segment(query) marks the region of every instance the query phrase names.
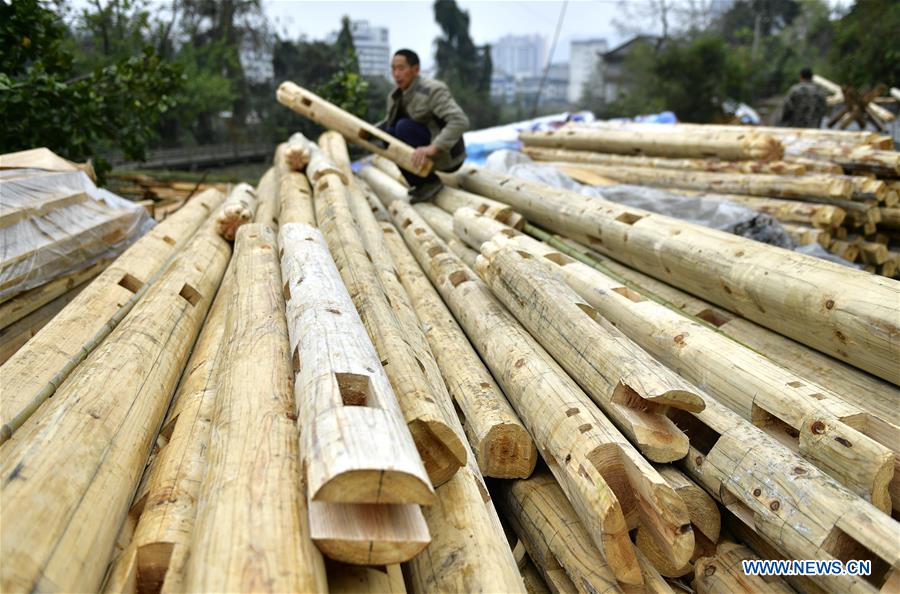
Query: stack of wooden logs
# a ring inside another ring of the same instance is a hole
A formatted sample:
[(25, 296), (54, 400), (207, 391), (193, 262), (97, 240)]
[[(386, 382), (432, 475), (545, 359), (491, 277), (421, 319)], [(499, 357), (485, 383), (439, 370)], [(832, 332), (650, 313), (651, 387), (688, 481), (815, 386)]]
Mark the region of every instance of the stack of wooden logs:
[(146, 174), (112, 174), (109, 180), (110, 188), (118, 194), (143, 204), (157, 221), (162, 221), (183, 206), (188, 199), (195, 195), (210, 189), (214, 189), (228, 193), (231, 184), (175, 180), (161, 180)]
[[(891, 592), (900, 585), (900, 484), (894, 473), (900, 433), (896, 324), (899, 283), (683, 222), (474, 168), (460, 170), (431, 204), (411, 205), (395, 164), (378, 158), (354, 175), (343, 136), (328, 131), (314, 143), (298, 135), (279, 147), (257, 188), (202, 192), (133, 246), (1, 369), (2, 402), (0, 589), (123, 592), (760, 592)], [(871, 576), (746, 576), (742, 561), (763, 559), (871, 560)], [(278, 99), (356, 140), (376, 135), (313, 95), (286, 88)], [(393, 141), (386, 156), (408, 164), (412, 148)]]
[(569, 125), (557, 131), (521, 134), (525, 153), (535, 160), (551, 164), (581, 182), (594, 185), (625, 183), (663, 188), (676, 195), (701, 196), (737, 203), (779, 219), (797, 245), (818, 244), (848, 261), (857, 262), (868, 271), (892, 278), (900, 274), (900, 153), (893, 150), (892, 138), (874, 133), (807, 129), (679, 124), (671, 125), (604, 123), (581, 126)]

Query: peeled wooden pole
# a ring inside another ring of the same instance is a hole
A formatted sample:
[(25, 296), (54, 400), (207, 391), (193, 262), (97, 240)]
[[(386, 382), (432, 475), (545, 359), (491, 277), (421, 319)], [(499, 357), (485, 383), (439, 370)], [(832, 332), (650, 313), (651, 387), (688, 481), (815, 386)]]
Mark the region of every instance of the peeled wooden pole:
[(184, 569), (189, 555), (199, 489), (206, 469), (210, 429), (217, 391), (218, 365), (221, 358), (225, 319), (233, 303), (234, 269), (232, 265), (227, 271), (186, 366), (168, 415), (160, 431), (166, 442), (149, 467), (147, 482), (131, 505), (130, 518), (137, 522), (128, 545), (115, 561), (104, 587), (104, 592), (183, 592)]
[(826, 204), (750, 196), (735, 194), (721, 194), (701, 193), (679, 190), (669, 190), (670, 193), (676, 195), (695, 196), (726, 201), (745, 206), (760, 213), (767, 214), (784, 224), (796, 223), (809, 225), (822, 229), (839, 227), (846, 219), (846, 211), (838, 206)]
[(234, 241), (238, 227), (253, 221), (258, 204), (256, 192), (250, 184), (242, 183), (235, 186), (227, 197), (217, 218), (217, 230), (227, 241)]
[(389, 381), (328, 252), (324, 239), (315, 228), (298, 223), (288, 223), (280, 232), (281, 267), (295, 377), (297, 417), (302, 422), (301, 451), (310, 499), (336, 503), (409, 503), (432, 504), (435, 496)]
[(690, 554), (693, 544), (684, 504), (556, 363), (502, 307), (471, 271), (445, 247), (409, 205), (395, 200), (389, 209), (410, 248), (501, 385), (555, 475), (619, 580), (628, 583), (641, 583), (643, 579), (627, 533), (629, 525), (625, 518), (653, 527), (661, 547), (677, 557)]
[(716, 159), (685, 159), (624, 155), (586, 151), (555, 149), (525, 146), (522, 151), (536, 161), (566, 162), (573, 163), (591, 163), (601, 165), (644, 167), (667, 169), (741, 173), (748, 174), (764, 173), (795, 176), (806, 174), (806, 168), (803, 164), (780, 161), (767, 162), (754, 160), (728, 161)]
[(315, 226), (315, 216), (312, 199), (312, 191), (307, 178), (304, 174), (296, 172), (284, 172), (279, 181), (278, 191), (279, 207), (279, 219), (282, 225), (291, 222), (297, 222)]
[(827, 249), (833, 240), (829, 230), (782, 222), (782, 226), (794, 242), (798, 245), (809, 245), (816, 243)]
[(0, 386), (16, 386), (15, 390), (4, 390), (0, 402), (0, 444), (5, 441), (49, 398), (71, 372), (115, 327), (137, 301), (131, 298), (158, 275), (166, 262), (178, 252), (214, 210), (222, 203), (224, 196), (216, 190), (209, 190), (188, 201), (179, 211), (156, 226), (121, 255), (25, 345), (0, 367)]
[(421, 203), (414, 206), (415, 210), (447, 245), (453, 253), (463, 260), (466, 265), (474, 269), (478, 253), (467, 246), (456, 236), (453, 230), (453, 217), (446, 211), (430, 203)]
[(253, 222), (265, 224), (275, 231), (278, 231), (278, 221), (280, 208), (280, 204), (277, 193), (278, 187), (278, 174), (275, 167), (270, 167), (260, 179), (259, 183), (255, 191), (258, 199), (258, 203), (254, 215)]
[[(459, 425), (445, 391), (446, 402), (438, 400), (433, 383), (428, 378), (424, 352), (411, 342), (419, 328), (403, 325), (387, 297), (387, 292), (371, 259), (373, 255), (364, 248), (349, 207), (350, 194), (336, 174), (328, 173), (315, 182), (315, 206), (318, 223), (328, 243), (330, 251), (387, 373), (432, 483), (437, 486), (448, 480), (465, 461), (464, 435), (454, 427)], [(428, 346), (422, 336), (421, 344)]]
[(664, 415), (668, 406), (700, 411), (704, 404), (694, 388), (659, 363), (599, 316), (546, 265), (527, 254), (502, 245), (499, 237), (482, 245), (476, 269), (495, 295), (585, 390), (605, 413), (649, 460), (668, 463), (687, 454), (688, 438)]
[(408, 184), (403, 177), (400, 168), (392, 161), (379, 155), (373, 155), (371, 158), (371, 164), (382, 171), (386, 173), (393, 179), (402, 185), (408, 187)]
[(305, 138), (302, 133), (296, 133), (289, 138), (282, 151), (280, 160), (283, 161), (284, 165), (287, 170), (300, 172), (304, 171), (310, 160), (311, 156), (307, 143), (303, 142)]
[(651, 156), (686, 158), (715, 158), (732, 161), (751, 159), (765, 161), (779, 160), (783, 154), (782, 144), (771, 136), (757, 133), (751, 130), (744, 132), (723, 131), (698, 133), (661, 127), (648, 130), (642, 129), (599, 129), (572, 126), (546, 132), (522, 132), (518, 138), (527, 146), (570, 149), (623, 154), (635, 154)]
[(0, 466), (2, 476), (0, 518), (4, 534), (0, 542), (0, 588), (4, 591), (58, 590), (71, 592), (98, 591), (120, 526), (125, 518), (170, 398), (225, 270), (230, 253), (229, 245), (215, 233), (211, 219), (185, 247), (133, 310), (64, 383), (39, 417), (33, 417), (3, 445)]
[(693, 584), (697, 594), (716, 594), (722, 592), (756, 594), (791, 594), (795, 592), (782, 579), (774, 576), (747, 575), (743, 568), (741, 561), (759, 559), (748, 548), (732, 542), (721, 542), (717, 548), (714, 555), (698, 560), (694, 574), (695, 578)]
[(476, 168), (465, 168), (458, 181), (468, 190), (487, 194), (509, 204), (534, 223), (579, 240), (641, 271), (703, 297), (759, 323), (900, 385), (900, 333), (897, 328), (896, 305), (900, 299), (900, 287), (891, 281), (814, 258), (648, 212)]
[[(430, 347), (451, 395), (461, 411), (467, 436), (475, 454), (479, 469), (483, 475), (498, 478), (525, 478), (531, 474), (537, 460), (537, 452), (532, 439), (437, 292), (431, 284), (403, 241), (380, 202), (373, 196), (369, 201), (383, 231), (385, 243), (423, 327)], [(366, 179), (372, 182), (377, 192), (389, 202), (395, 192), (402, 193), (402, 187), (385, 177), (366, 175)]]
[(434, 204), (452, 215), (458, 208), (469, 207), (484, 215), (499, 221), (514, 228), (521, 229), (525, 222), (522, 216), (509, 207), (496, 201), (451, 187), (445, 186), (437, 195), (434, 200)]
[(868, 172), (888, 177), (896, 177), (900, 172), (900, 153), (892, 150), (881, 150), (867, 146), (847, 146), (832, 144), (817, 144), (803, 145), (796, 147), (788, 147), (787, 154), (787, 159), (804, 158), (809, 158), (828, 161), (835, 163), (844, 169), (850, 171)]
[[(854, 183), (844, 177), (815, 174), (796, 176), (789, 176), (770, 174), (760, 174), (748, 175), (743, 173), (713, 172), (629, 166), (579, 163), (579, 167), (584, 168), (603, 176), (625, 183), (667, 188), (674, 188), (790, 199), (803, 199), (813, 197), (821, 197), (848, 200), (854, 197)], [(556, 161), (547, 164), (556, 165)]]
[(300, 480), (287, 331), (274, 232), (263, 224), (248, 224), (237, 231), (234, 269), (235, 293), (233, 306), (226, 316), (224, 352), (219, 363), (217, 393), (213, 415), (207, 467), (198, 498), (197, 514), (185, 578), (185, 590), (196, 592), (259, 591), (274, 592), (308, 592), (325, 590), (324, 568), (310, 538)]
[(311, 92), (291, 82), (284, 82), (279, 87), (277, 93), (278, 102), (328, 129), (337, 131), (350, 141), (374, 153), (386, 157), (404, 169), (420, 176), (426, 176), (432, 170), (433, 162), (427, 158), (421, 167), (414, 166), (412, 162), (413, 148), (390, 135), (332, 104)]
[(682, 473), (672, 466), (656, 467), (660, 474), (676, 491), (686, 504), (694, 531), (695, 545), (691, 561), (680, 566), (673, 564), (667, 556), (661, 553), (643, 528), (639, 527), (635, 535), (635, 544), (661, 574), (667, 577), (680, 577), (693, 571), (695, 562), (698, 558), (715, 551), (715, 545), (719, 540), (721, 525), (721, 517), (716, 503), (703, 489)]
[[(892, 506), (888, 486), (894, 475), (894, 451), (900, 451), (898, 444), (881, 444), (854, 428), (856, 419), (865, 416), (865, 412), (847, 404), (824, 386), (787, 371), (759, 354), (701, 324), (632, 291), (618, 281), (539, 242), (510, 230), (500, 230), (481, 250), (497, 250), (500, 241), (506, 242), (505, 254), (508, 260), (519, 252), (546, 261), (545, 266), (556, 266), (561, 279), (602, 316), (652, 355), (704, 389), (713, 393), (720, 402), (789, 444), (852, 490), (887, 512)], [(468, 210), (459, 210), (456, 216), (457, 227), (475, 244), (497, 227), (495, 223)], [(535, 269), (530, 276), (539, 277)]]

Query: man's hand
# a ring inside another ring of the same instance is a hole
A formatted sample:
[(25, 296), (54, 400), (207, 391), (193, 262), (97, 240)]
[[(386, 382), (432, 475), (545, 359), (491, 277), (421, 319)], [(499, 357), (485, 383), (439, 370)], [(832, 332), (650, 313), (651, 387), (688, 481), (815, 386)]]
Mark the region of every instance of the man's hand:
[(432, 144), (425, 146), (416, 148), (413, 153), (412, 158), (412, 163), (414, 167), (421, 168), (424, 164), (427, 158), (433, 157), (438, 151), (437, 145)]

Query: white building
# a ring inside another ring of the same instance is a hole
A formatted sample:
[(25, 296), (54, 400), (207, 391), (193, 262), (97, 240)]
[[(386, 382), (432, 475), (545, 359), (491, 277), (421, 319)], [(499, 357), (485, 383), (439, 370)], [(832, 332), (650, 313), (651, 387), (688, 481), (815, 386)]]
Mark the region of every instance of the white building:
[(508, 74), (517, 79), (539, 75), (546, 62), (546, 46), (544, 38), (538, 34), (530, 35), (506, 35), (491, 45), (491, 57), (494, 69)]
[(584, 86), (591, 78), (595, 71), (600, 60), (600, 56), (607, 51), (607, 40), (598, 38), (585, 40), (572, 41), (570, 48), (569, 77), (568, 98), (569, 102), (574, 103), (578, 102), (582, 95)]
[[(364, 76), (382, 76), (390, 79), (390, 66), (391, 54), (389, 40), (389, 30), (385, 27), (373, 27), (367, 20), (358, 20), (350, 22), (350, 29), (359, 63), (360, 73)], [(327, 43), (335, 43), (340, 32), (331, 32), (327, 39)]]

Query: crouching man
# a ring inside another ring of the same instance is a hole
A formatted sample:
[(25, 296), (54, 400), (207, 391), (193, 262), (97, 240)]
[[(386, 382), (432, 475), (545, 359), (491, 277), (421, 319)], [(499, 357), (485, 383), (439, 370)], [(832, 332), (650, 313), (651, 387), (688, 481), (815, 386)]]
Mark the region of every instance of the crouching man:
[[(458, 170), (466, 158), (465, 144), (462, 137), (469, 125), (468, 118), (452, 96), (447, 86), (441, 81), (428, 79), (419, 75), (420, 63), (418, 55), (411, 50), (401, 49), (394, 54), (391, 62), (392, 76), (397, 86), (387, 97), (387, 118), (378, 124), (379, 128), (415, 148), (412, 161), (417, 168), (428, 158), (432, 159), (436, 171), (450, 172)], [(410, 202), (414, 203), (431, 200), (443, 187), (434, 170), (425, 178), (401, 169), (403, 175), (411, 187)]]

